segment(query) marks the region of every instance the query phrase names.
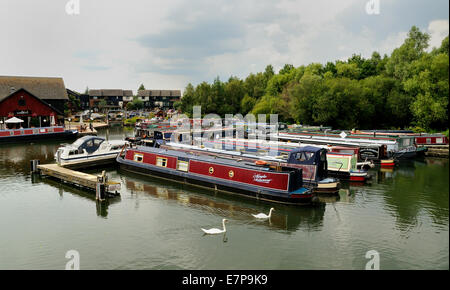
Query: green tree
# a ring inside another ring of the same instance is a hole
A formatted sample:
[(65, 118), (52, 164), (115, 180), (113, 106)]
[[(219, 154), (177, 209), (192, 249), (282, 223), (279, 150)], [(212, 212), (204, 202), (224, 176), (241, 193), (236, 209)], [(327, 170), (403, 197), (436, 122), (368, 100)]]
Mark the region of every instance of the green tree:
[(145, 90), (145, 88), (144, 84), (141, 84), (138, 89), (138, 91)]
[(287, 74), (291, 72), (292, 69), (293, 71), (294, 67), (292, 64), (285, 64), (283, 68), (281, 70), (280, 68), (279, 74)]
[(423, 33), (414, 25), (409, 32), (407, 38), (402, 45), (398, 48), (394, 50), (390, 58), (386, 64), (386, 71), (387, 75), (391, 76), (397, 79), (402, 81), (410, 76), (410, 66), (412, 62), (419, 59), (425, 52), (425, 50), (428, 46), (428, 42), (430, 37), (427, 33)]

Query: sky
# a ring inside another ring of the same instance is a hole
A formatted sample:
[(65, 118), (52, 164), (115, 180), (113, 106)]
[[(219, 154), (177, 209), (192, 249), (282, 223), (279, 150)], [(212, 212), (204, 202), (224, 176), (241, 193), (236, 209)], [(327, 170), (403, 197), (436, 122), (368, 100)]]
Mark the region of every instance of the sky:
[(431, 35), (430, 48), (440, 46), (442, 39), (449, 34), (449, 0), (280, 0), (276, 1), (266, 0), (125, 0), (0, 0), (0, 75), (58, 77), (63, 77), (66, 87), (81, 92), (87, 89), (131, 89), (134, 93), (142, 82), (147, 89), (184, 89), (188, 83), (197, 84), (203, 81), (212, 82), (217, 76), (224, 82), (231, 76), (245, 78), (248, 74), (263, 71), (269, 63), (277, 71), (287, 63), (297, 66), (318, 62), (324, 64), (328, 61), (345, 60), (356, 53), (369, 58), (374, 51), (390, 55), (393, 49), (401, 45), (413, 24)]

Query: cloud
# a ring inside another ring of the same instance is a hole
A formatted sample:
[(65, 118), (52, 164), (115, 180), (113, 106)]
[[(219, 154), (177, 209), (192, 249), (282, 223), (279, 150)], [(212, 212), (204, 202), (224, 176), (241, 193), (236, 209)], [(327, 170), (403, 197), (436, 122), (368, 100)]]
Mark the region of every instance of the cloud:
[(83, 67), (83, 68), (89, 71), (102, 71), (110, 69), (112, 67), (104, 66), (90, 65), (86, 65), (84, 66)]
[(366, 0), (319, 0), (315, 1), (299, 0), (248, 0), (244, 1), (230, 0), (160, 0), (144, 1), (138, 0), (118, 1), (98, 0), (94, 1), (80, 0), (80, 15), (70, 16), (65, 13), (65, 1), (42, 0), (38, 1), (14, 0), (1, 0), (0, 5), (0, 35), (5, 40), (0, 47), (0, 75), (62, 76), (68, 88), (84, 91), (85, 87), (136, 89), (142, 82), (147, 88), (162, 89), (183, 89), (188, 82), (196, 84), (202, 81), (211, 81), (217, 76), (226, 81), (231, 74), (242, 78), (253, 72), (263, 71), (266, 65), (272, 64), (277, 71), (287, 62), (296, 66), (348, 58), (354, 53), (369, 57), (374, 50), (388, 54), (402, 43), (412, 24), (431, 34), (430, 46), (439, 46), (447, 26), (448, 35), (448, 0), (425, 1), (417, 0), (380, 0), (380, 15), (368, 15), (365, 11)]
[(443, 39), (447, 36), (449, 35), (449, 23), (448, 19), (443, 19), (445, 20), (434, 20), (429, 23), (428, 27), (428, 31), (430, 35), (430, 44), (429, 48), (431, 49), (435, 47), (440, 47)]

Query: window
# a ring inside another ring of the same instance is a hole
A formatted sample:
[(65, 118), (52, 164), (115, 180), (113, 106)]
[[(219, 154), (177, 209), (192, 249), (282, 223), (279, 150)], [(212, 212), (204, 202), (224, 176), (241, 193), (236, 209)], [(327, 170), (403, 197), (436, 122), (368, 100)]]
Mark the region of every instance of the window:
[(296, 158), (297, 160), (302, 162), (305, 161), (309, 160), (314, 154), (315, 153), (309, 152), (299, 152), (301, 153), (296, 153)]
[(135, 153), (134, 156), (134, 161), (139, 162), (143, 162), (143, 154)]
[(411, 144), (411, 140), (409, 139), (404, 139), (403, 142), (403, 146), (410, 146)]
[(163, 167), (167, 167), (167, 158), (157, 157), (156, 164), (158, 166)]
[(431, 144), (431, 138), (426, 138), (426, 144)]
[(177, 168), (178, 170), (187, 172), (188, 171), (189, 163), (186, 161), (180, 161), (180, 159), (177, 163)]
[(19, 99), (18, 102), (18, 106), (26, 106), (26, 102), (25, 99)]
[(94, 145), (95, 147), (99, 147), (99, 145), (104, 141), (100, 139), (95, 139), (94, 141)]

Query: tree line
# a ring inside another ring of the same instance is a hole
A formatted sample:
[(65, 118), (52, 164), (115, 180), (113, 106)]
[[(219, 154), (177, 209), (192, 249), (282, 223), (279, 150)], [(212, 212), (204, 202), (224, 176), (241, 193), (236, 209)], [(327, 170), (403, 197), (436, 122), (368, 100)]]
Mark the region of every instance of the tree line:
[(286, 122), (313, 125), (326, 125), (338, 129), (352, 129), (413, 128), (417, 130), (439, 130), (448, 129), (449, 58), (449, 41), (448, 36), (443, 40), (440, 47), (427, 51), (430, 36), (413, 26), (403, 44), (392, 52), (390, 56), (386, 55), (382, 56), (376, 51), (367, 59), (355, 54), (346, 61), (327, 62), (326, 64), (314, 63), (297, 67), (287, 63), (277, 74), (271, 65), (267, 65), (264, 72), (252, 73), (242, 80), (232, 75), (225, 83), (217, 77), (211, 84), (203, 82), (194, 87), (190, 82), (185, 88), (182, 99), (176, 106), (184, 113), (190, 116), (194, 105), (201, 105), (203, 114), (214, 113), (224, 116), (226, 114), (278, 114), (280, 120)]

